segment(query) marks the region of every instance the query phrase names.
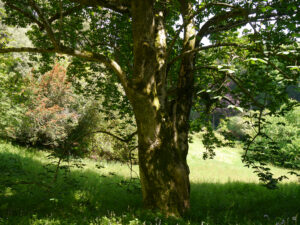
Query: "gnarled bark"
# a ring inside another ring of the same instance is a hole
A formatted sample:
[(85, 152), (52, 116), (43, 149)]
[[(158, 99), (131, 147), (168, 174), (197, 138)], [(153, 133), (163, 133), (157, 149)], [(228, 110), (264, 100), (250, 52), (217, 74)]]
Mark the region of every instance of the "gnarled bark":
[[(168, 112), (157, 110), (155, 103), (149, 96), (141, 95), (133, 101), (133, 106), (135, 113), (138, 129), (139, 151), (139, 163), (141, 183), (143, 195), (144, 204), (146, 208), (159, 210), (167, 215), (178, 216), (183, 214), (189, 209), (190, 203), (189, 201), (190, 195), (189, 170), (186, 159), (188, 148), (187, 132), (178, 133), (178, 125), (182, 126), (182, 121), (175, 121), (169, 116)], [(183, 119), (184, 115), (177, 115), (177, 118)]]
[[(177, 93), (171, 104), (167, 94), (167, 87), (166, 83), (167, 71), (167, 51), (166, 34), (164, 24), (164, 12), (154, 9), (155, 0), (132, 0), (131, 12), (133, 21), (134, 53), (134, 72), (128, 93), (135, 115), (138, 130), (139, 152), (139, 164), (142, 190), (144, 203), (145, 207), (162, 211), (166, 215), (178, 216), (183, 214), (190, 208), (190, 194), (189, 171), (186, 159), (188, 151), (188, 144), (189, 116), (191, 108), (193, 91), (192, 88), (194, 80), (193, 80), (191, 63), (194, 59), (193, 54), (188, 54), (183, 57), (181, 67), (178, 76)], [(184, 51), (194, 49), (195, 42), (193, 38), (194, 32), (192, 21), (187, 21), (185, 30)], [(182, 1), (182, 8), (183, 14), (188, 16), (190, 8), (190, 6), (186, 1)]]

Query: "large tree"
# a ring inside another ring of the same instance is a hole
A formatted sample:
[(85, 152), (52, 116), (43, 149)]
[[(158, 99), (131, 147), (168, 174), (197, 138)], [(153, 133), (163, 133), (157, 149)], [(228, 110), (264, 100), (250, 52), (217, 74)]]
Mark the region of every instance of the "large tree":
[[(49, 59), (49, 54), (57, 53), (74, 56), (74, 68), (88, 61), (92, 71), (109, 71), (117, 77), (133, 110), (137, 127), (140, 176), (144, 204), (147, 208), (160, 210), (168, 215), (181, 215), (190, 208), (190, 193), (189, 170), (186, 159), (188, 152), (188, 135), (190, 127), (190, 113), (194, 103), (201, 102), (197, 107), (207, 107), (203, 112), (209, 114), (211, 106), (224, 98), (228, 100), (223, 92), (232, 90), (225, 85), (228, 80), (235, 83), (243, 98), (252, 102), (249, 107), (263, 108), (269, 100), (262, 101), (256, 96), (260, 94), (256, 85), (246, 82), (246, 78), (264, 86), (263, 76), (276, 87), (276, 81), (287, 84), (296, 78), (294, 72), (286, 70), (286, 64), (279, 61), (280, 56), (293, 67), (295, 59), (290, 60), (288, 54), (278, 54), (281, 45), (293, 45), (296, 41), (299, 24), (299, 9), (297, 0), (245, 1), (224, 0), (220, 1), (178, 0), (52, 0), (4, 0), (7, 16), (4, 21), (11, 26), (30, 27), (28, 34), (35, 47), (10, 48), (1, 46), (0, 53), (17, 52), (41, 53), (44, 59)], [(255, 67), (252, 72), (256, 75), (252, 79), (245, 64), (234, 72), (228, 62), (236, 58), (240, 59), (240, 66), (248, 56), (254, 62), (261, 62), (274, 70), (288, 79), (276, 79), (268, 74), (257, 75)], [(248, 24), (252, 26), (251, 31), (245, 34), (247, 38), (241, 38), (236, 30)], [(204, 44), (205, 37), (210, 39), (209, 45)], [(211, 96), (212, 89), (216, 96)], [(265, 89), (265, 94), (270, 89)]]

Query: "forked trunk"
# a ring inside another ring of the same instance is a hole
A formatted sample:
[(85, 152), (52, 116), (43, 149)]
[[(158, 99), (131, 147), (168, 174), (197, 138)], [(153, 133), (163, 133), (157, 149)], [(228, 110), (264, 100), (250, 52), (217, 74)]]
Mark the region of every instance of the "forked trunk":
[[(149, 209), (159, 210), (167, 215), (180, 216), (188, 210), (190, 205), (190, 194), (189, 169), (186, 160), (188, 149), (188, 120), (191, 107), (193, 80), (192, 71), (193, 53), (184, 55), (178, 76), (177, 88), (177, 93), (173, 96), (168, 96), (167, 77), (167, 65), (168, 61), (167, 42), (167, 38), (165, 26), (165, 11), (157, 9), (165, 6), (161, 5), (154, 8), (155, 3), (160, 4), (160, 1), (150, 0), (132, 0), (131, 5), (134, 59), (134, 64), (133, 75), (129, 87), (125, 89), (134, 111), (138, 130), (139, 154), (139, 165), (144, 204)], [(192, 50), (194, 47), (194, 29), (191, 21), (187, 21), (184, 31), (184, 50)], [(182, 7), (182, 14), (186, 17), (189, 12), (190, 4), (185, 0), (180, 0)]]

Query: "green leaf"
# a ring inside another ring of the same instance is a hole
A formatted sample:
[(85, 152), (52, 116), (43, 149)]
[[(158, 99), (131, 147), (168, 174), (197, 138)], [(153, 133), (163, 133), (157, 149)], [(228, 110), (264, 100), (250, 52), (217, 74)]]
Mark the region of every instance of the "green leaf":
[(248, 62), (250, 61), (252, 64), (256, 64), (254, 63), (258, 62), (262, 63), (265, 64), (269, 63), (265, 60), (260, 58), (251, 58), (247, 59), (244, 61)]
[(241, 112), (244, 112), (243, 108), (233, 105), (228, 105), (227, 108), (230, 109), (234, 109)]
[(296, 70), (300, 72), (300, 66), (287, 66), (287, 68), (289, 68), (291, 70)]

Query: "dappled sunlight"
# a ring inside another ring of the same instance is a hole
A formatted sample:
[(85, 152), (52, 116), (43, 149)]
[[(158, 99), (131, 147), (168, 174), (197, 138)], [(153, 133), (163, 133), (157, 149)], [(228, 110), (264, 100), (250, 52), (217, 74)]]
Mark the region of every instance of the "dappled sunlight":
[[(141, 207), (141, 194), (139, 189), (135, 189), (124, 182), (125, 178), (117, 174), (117, 172), (124, 173), (126, 165), (122, 166), (118, 165), (114, 168), (113, 164), (109, 165), (104, 163), (107, 168), (102, 173), (102, 169), (91, 168), (95, 165), (95, 162), (86, 159), (85, 162), (89, 162), (86, 169), (72, 169), (65, 178), (63, 170), (60, 172), (56, 183), (53, 183), (53, 173), (47, 174), (45, 170), (45, 164), (41, 161), (46, 160), (45, 155), (38, 160), (23, 156), (22, 153), (25, 149), (11, 147), (4, 150), (0, 147), (0, 190), (0, 215), (10, 219), (10, 221), (22, 221), (27, 224), (32, 219), (32, 215), (36, 215), (37, 218), (51, 218), (57, 220), (65, 220), (66, 216), (76, 217), (75, 221), (79, 220), (79, 218), (83, 221), (91, 220), (101, 215), (106, 215), (108, 211), (113, 211), (117, 214), (121, 214), (131, 208), (137, 208)], [(49, 171), (55, 168), (55, 164), (47, 167)], [(129, 173), (127, 169), (127, 178)], [(13, 224), (20, 224), (18, 222)]]

